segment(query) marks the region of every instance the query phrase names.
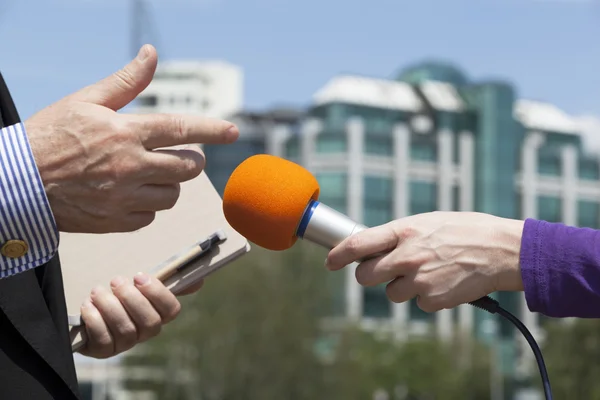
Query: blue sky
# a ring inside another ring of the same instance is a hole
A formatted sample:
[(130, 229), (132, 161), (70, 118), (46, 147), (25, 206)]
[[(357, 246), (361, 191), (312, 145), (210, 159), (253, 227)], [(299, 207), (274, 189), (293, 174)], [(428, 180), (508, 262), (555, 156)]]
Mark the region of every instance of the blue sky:
[[(402, 66), (427, 58), (439, 58), (458, 63), (472, 79), (507, 78), (517, 85), (520, 96), (549, 101), (574, 114), (600, 114), (600, 3), (593, 0), (333, 0), (151, 0), (160, 56), (164, 58), (224, 59), (240, 65), (245, 69), (245, 101), (248, 108), (259, 109), (275, 104), (306, 104), (314, 92), (335, 74), (347, 72), (379, 77), (390, 77)], [(130, 58), (128, 0), (0, 0), (0, 66), (24, 117), (67, 94), (101, 78), (122, 66)]]

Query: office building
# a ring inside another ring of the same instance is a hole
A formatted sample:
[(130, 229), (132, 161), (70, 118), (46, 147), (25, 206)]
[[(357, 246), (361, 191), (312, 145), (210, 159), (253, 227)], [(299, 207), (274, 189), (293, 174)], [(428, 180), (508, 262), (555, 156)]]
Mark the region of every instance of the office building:
[(237, 66), (224, 61), (209, 60), (207, 61), (169, 61), (159, 64), (153, 80), (149, 86), (140, 94), (135, 104), (135, 112), (140, 113), (176, 113), (193, 114), (216, 118), (225, 118), (240, 110), (243, 104), (243, 70)]
[[(249, 150), (251, 141), (257, 150), (282, 156), (301, 164), (315, 174), (321, 185), (321, 200), (367, 225), (378, 225), (400, 217), (437, 210), (478, 211), (509, 218), (531, 217), (573, 225), (597, 228), (600, 224), (600, 168), (598, 155), (589, 153), (582, 138), (583, 122), (546, 102), (520, 98), (515, 87), (507, 81), (471, 82), (459, 68), (443, 63), (427, 62), (407, 67), (394, 79), (379, 79), (353, 75), (335, 76), (317, 92), (304, 118), (291, 124), (273, 124), (268, 132), (261, 123), (252, 124), (252, 118), (244, 118), (244, 131), (255, 132), (246, 139), (243, 135), (237, 145)], [(414, 301), (403, 304), (392, 304), (386, 299), (384, 286), (363, 289), (355, 281), (353, 269), (349, 268), (340, 294), (342, 316), (361, 320), (365, 328), (382, 329), (388, 328), (401, 336), (431, 334), (447, 340), (457, 333), (466, 333), (499, 346), (506, 373), (522, 377), (531, 358), (531, 350), (511, 324), (467, 305), (430, 314), (421, 311)], [(546, 318), (528, 311), (524, 296), (520, 293), (498, 293), (497, 297), (504, 307), (517, 315), (541, 341)], [(230, 171), (252, 152), (237, 155), (232, 150)], [(587, 131), (598, 125), (586, 120)]]

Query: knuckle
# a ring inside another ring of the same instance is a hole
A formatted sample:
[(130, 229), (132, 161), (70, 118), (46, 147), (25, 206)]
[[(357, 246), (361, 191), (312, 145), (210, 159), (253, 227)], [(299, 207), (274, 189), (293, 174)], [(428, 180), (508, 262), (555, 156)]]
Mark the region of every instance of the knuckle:
[(360, 236), (358, 235), (353, 235), (348, 239), (346, 247), (346, 251), (350, 254), (348, 255), (354, 256), (358, 255), (362, 244), (362, 240)]
[(184, 162), (183, 167), (187, 175), (191, 177), (197, 176), (201, 173), (204, 168), (204, 156), (199, 156), (197, 157), (193, 157), (185, 159)]
[(390, 283), (386, 287), (385, 292), (386, 290), (386, 295), (391, 302), (396, 303), (401, 303), (407, 300), (397, 289), (396, 291), (396, 286)]
[(167, 209), (169, 209), (175, 206), (180, 196), (180, 193), (181, 189), (179, 184), (175, 184), (177, 185), (172, 185), (171, 190), (170, 188), (169, 194), (167, 198), (166, 205)]
[(101, 358), (101, 359), (110, 357), (114, 355), (114, 343), (111, 336), (108, 332), (99, 335), (97, 334), (91, 336), (88, 333), (88, 341), (86, 345), (85, 350), (87, 353), (92, 354), (97, 358)]
[(358, 283), (363, 286), (365, 286), (367, 282), (366, 276), (367, 274), (364, 269), (366, 268), (361, 264), (356, 268), (355, 273), (355, 278)]
[(425, 312), (430, 313), (437, 312), (440, 308), (438, 304), (439, 302), (436, 300), (430, 297), (424, 296), (419, 296), (417, 299), (417, 304), (419, 308)]
[(137, 341), (138, 336), (138, 332), (135, 326), (131, 323), (123, 323), (118, 325), (116, 331), (117, 341), (120, 345), (119, 348), (129, 348), (133, 346)]
[(187, 125), (186, 121), (182, 118), (176, 115), (170, 115), (166, 118), (168, 118), (168, 122), (170, 126), (173, 131), (173, 133), (178, 141), (183, 141), (185, 137), (187, 130)]
[(410, 226), (405, 226), (407, 227), (402, 227), (397, 233), (398, 238), (399, 237), (400, 241), (405, 241), (412, 238), (416, 237), (418, 234), (418, 232), (414, 227)]
[(142, 336), (145, 338), (149, 338), (157, 336), (160, 332), (162, 327), (162, 319), (158, 316), (146, 319), (141, 323), (140, 330), (143, 334)]
[(138, 229), (144, 228), (145, 227), (149, 225), (154, 221), (156, 217), (156, 213), (154, 212), (146, 212), (140, 216), (138, 223)]
[(414, 280), (414, 285), (420, 293), (428, 293), (431, 287), (431, 283), (430, 280), (425, 277), (421, 275), (417, 275)]
[(177, 300), (168, 311), (165, 320), (169, 322), (174, 320), (180, 314), (181, 310), (181, 303)]
[(115, 73), (115, 79), (118, 85), (122, 88), (126, 89), (130, 89), (136, 87), (136, 79), (133, 73), (127, 68), (123, 68)]

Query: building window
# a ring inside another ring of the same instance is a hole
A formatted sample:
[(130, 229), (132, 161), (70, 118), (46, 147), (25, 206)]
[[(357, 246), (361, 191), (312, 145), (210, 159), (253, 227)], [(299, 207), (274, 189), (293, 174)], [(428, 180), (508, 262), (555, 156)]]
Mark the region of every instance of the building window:
[[(376, 176), (366, 176), (364, 179), (364, 202), (363, 219), (366, 226), (376, 226), (384, 224), (393, 219), (393, 181), (391, 178)], [(385, 288), (386, 284), (382, 284), (374, 287), (365, 287), (363, 291), (363, 316), (373, 318), (391, 318), (391, 304), (386, 295)]]
[(598, 229), (600, 220), (600, 206), (597, 202), (582, 200), (578, 200), (578, 220), (577, 225), (580, 227), (586, 227), (594, 229)]
[(538, 152), (538, 173), (541, 175), (556, 176), (560, 176), (562, 172), (561, 173), (562, 166), (560, 153), (560, 149), (556, 147), (541, 147)]
[(435, 182), (417, 181), (412, 181), (410, 184), (410, 214), (420, 214), (435, 211), (437, 208), (437, 185)]
[(579, 158), (579, 178), (583, 180), (593, 180), (595, 181), (600, 179), (600, 167), (597, 161), (593, 159), (587, 159)]
[(393, 156), (394, 148), (391, 135), (364, 135), (364, 141), (365, 153), (368, 154), (384, 156)]
[(379, 318), (386, 319), (391, 318), (391, 304), (386, 295), (386, 284), (382, 284), (374, 287), (365, 287), (363, 290), (363, 317), (370, 318)]
[(346, 136), (341, 134), (330, 134), (324, 133), (318, 136), (317, 135), (316, 145), (316, 149), (318, 153), (343, 153), (347, 151), (347, 143)]
[(410, 141), (410, 151), (411, 159), (417, 161), (428, 161), (433, 162), (437, 160), (437, 144), (435, 135), (425, 135), (411, 134)]
[[(452, 211), (461, 211), (461, 206), (460, 202), (461, 198), (460, 199), (461, 193), (461, 187), (458, 185), (454, 185), (452, 188)], [(464, 210), (467, 211), (469, 210)]]
[(293, 135), (286, 141), (285, 146), (285, 157), (291, 159), (298, 158), (300, 155), (300, 143), (299, 136), (297, 135)]
[(387, 177), (367, 176), (364, 179), (364, 223), (368, 226), (375, 226), (387, 223), (393, 219), (393, 180)]
[(347, 207), (346, 201), (347, 197), (347, 177), (346, 173), (329, 172), (327, 173), (317, 173), (315, 176), (319, 183), (321, 189), (320, 191), (319, 200), (331, 207), (342, 213), (346, 213)]
[(149, 107), (153, 107), (158, 105), (158, 100), (157, 96), (153, 95), (142, 95), (137, 98), (137, 100), (140, 106)]
[(562, 222), (562, 202), (559, 197), (545, 196), (538, 196), (538, 219), (540, 219), (549, 222)]

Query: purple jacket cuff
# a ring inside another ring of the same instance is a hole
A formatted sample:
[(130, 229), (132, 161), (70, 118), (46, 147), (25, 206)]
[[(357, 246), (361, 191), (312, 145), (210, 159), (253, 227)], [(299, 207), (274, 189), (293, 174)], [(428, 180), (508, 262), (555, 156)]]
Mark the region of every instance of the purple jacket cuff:
[(530, 311), (537, 312), (553, 317), (571, 317), (594, 318), (600, 317), (600, 231), (587, 228), (570, 227), (563, 224), (527, 219), (525, 223), (521, 242), (520, 265), (527, 304)]
[(542, 221), (527, 219), (525, 222), (522, 236), (520, 258), (521, 271), (526, 300), (529, 310), (533, 312), (540, 312), (547, 308), (547, 297), (548, 289), (545, 275), (540, 274), (539, 259), (541, 243), (541, 239), (543, 228)]

